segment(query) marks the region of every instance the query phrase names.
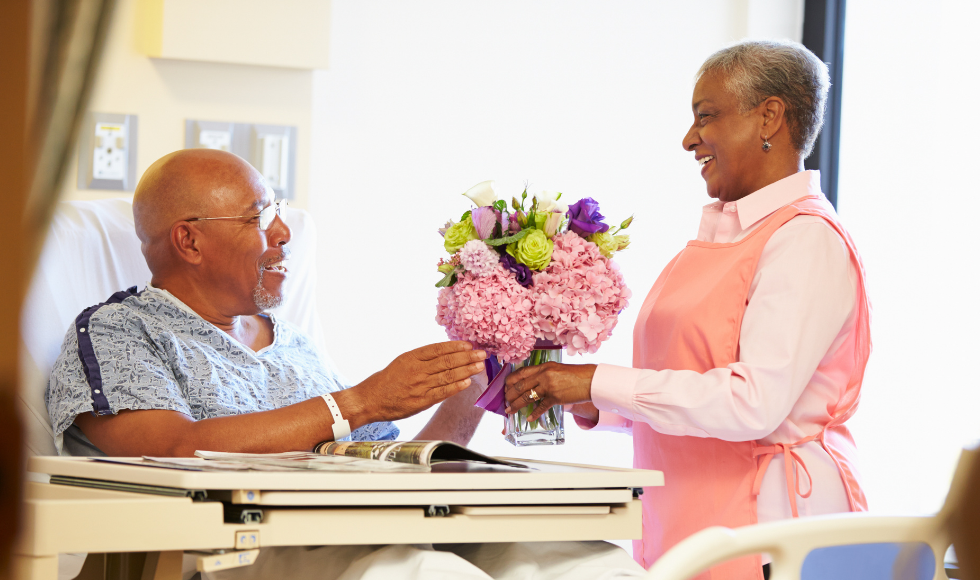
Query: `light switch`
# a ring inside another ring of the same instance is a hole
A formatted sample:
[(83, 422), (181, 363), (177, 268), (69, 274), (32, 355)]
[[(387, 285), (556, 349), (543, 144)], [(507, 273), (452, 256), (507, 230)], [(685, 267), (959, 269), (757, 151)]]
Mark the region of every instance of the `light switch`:
[(278, 197), (292, 199), (294, 194), (296, 128), (291, 126), (265, 125), (252, 125), (250, 155), (247, 159), (265, 178), (268, 184), (275, 192)]
[(137, 121), (136, 115), (109, 114), (105, 113), (89, 113), (84, 126), (79, 150), (78, 187), (82, 189), (102, 189), (131, 191), (135, 189), (136, 181), (135, 176)]
[(261, 137), (261, 145), (259, 149), (261, 157), (258, 163), (258, 167), (272, 189), (287, 190), (288, 178), (288, 161), (289, 145), (288, 136), (271, 134)]

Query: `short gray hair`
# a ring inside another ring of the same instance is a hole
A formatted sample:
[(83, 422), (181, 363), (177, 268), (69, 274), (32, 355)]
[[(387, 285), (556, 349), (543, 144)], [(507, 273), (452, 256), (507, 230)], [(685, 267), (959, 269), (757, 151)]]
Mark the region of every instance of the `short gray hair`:
[(809, 156), (823, 124), (824, 112), (830, 83), (827, 65), (801, 44), (787, 41), (744, 41), (713, 53), (697, 72), (696, 81), (709, 72), (720, 72), (726, 75), (726, 88), (734, 94), (743, 113), (755, 107), (771, 96), (780, 97), (786, 104), (786, 116), (792, 144), (805, 158)]

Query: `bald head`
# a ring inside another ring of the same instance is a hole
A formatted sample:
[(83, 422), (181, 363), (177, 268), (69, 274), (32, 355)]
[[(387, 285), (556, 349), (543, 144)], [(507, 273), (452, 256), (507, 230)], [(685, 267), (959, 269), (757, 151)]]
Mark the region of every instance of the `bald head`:
[(243, 190), (252, 191), (256, 188), (265, 189), (263, 177), (243, 159), (224, 151), (204, 149), (186, 149), (169, 154), (158, 160), (147, 169), (136, 188), (133, 204), (136, 232), (141, 242), (141, 248), (150, 270), (154, 275), (161, 274), (173, 264), (176, 257), (173, 253), (170, 238), (171, 229), (176, 222), (194, 217), (237, 215), (234, 211), (239, 210)]

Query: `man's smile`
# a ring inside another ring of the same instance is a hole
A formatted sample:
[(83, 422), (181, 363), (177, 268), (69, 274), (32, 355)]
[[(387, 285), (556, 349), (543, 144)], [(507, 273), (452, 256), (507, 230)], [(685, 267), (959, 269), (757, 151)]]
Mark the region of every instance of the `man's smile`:
[(285, 264), (289, 258), (290, 253), (287, 247), (281, 248), (282, 253), (269, 259), (261, 264), (261, 269), (263, 273), (268, 272), (276, 273), (281, 275), (285, 275), (289, 272), (285, 265)]
[(283, 265), (285, 260), (281, 260), (276, 262), (268, 264), (263, 267), (263, 270), (268, 271), (280, 272), (284, 274), (288, 272), (288, 269)]

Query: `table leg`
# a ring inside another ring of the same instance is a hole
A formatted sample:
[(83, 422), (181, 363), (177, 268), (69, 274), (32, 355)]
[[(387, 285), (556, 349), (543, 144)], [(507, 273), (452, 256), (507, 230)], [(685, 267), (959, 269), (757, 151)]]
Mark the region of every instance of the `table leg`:
[(75, 580), (105, 580), (106, 560), (106, 555), (103, 553), (89, 553), (79, 574)]
[(134, 553), (106, 553), (105, 576), (105, 580), (140, 580), (142, 577), (147, 554), (142, 552)]
[(145, 564), (143, 569), (142, 580), (180, 580), (182, 576), (182, 571), (183, 551), (165, 551), (163, 552), (154, 552), (148, 553)]
[(13, 559), (13, 578), (28, 580), (57, 580), (58, 574), (58, 556), (30, 556), (14, 554)]

